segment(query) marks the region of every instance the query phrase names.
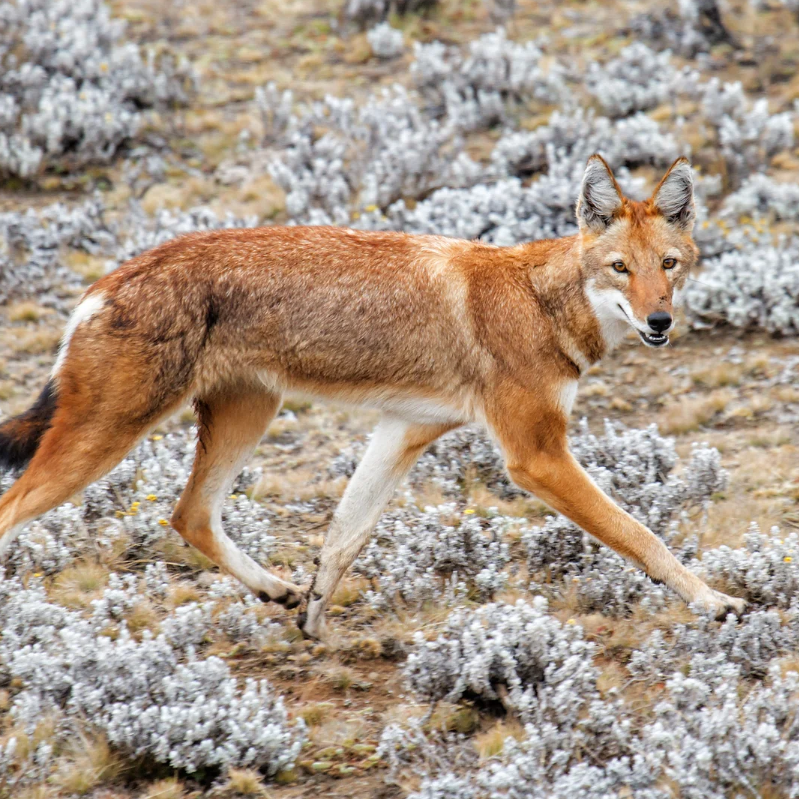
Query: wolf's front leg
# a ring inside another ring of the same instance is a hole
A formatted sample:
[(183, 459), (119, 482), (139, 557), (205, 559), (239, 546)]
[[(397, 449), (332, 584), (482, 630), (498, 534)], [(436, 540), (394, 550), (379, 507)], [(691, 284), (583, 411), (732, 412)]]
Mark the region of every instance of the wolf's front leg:
[[(556, 411), (539, 407), (527, 410), (535, 410), (535, 421), (526, 428), (523, 424), (513, 427), (511, 414), (506, 414), (495, 426), (505, 452), (509, 474), (516, 484), (533, 493), (553, 508), (570, 519), (591, 535), (643, 569), (652, 579), (666, 584), (688, 603), (696, 603), (717, 618), (724, 618), (728, 612), (742, 613), (746, 604), (743, 599), (731, 597), (713, 589), (679, 562), (658, 537), (613, 502), (593, 481), (567, 449), (564, 417)], [(518, 401), (515, 408), (524, 410), (526, 404)], [(530, 420), (529, 414), (526, 419), (517, 417), (515, 421), (519, 423)]]
[(455, 425), (414, 424), (392, 417), (385, 417), (376, 427), (364, 457), (354, 473), (336, 510), (321, 553), (318, 571), (309, 591), (307, 609), (300, 616), (298, 623), (302, 632), (308, 637), (324, 640), (326, 636), (324, 612), (339, 581), (367, 542), (383, 510), (398, 486), (427, 446)]

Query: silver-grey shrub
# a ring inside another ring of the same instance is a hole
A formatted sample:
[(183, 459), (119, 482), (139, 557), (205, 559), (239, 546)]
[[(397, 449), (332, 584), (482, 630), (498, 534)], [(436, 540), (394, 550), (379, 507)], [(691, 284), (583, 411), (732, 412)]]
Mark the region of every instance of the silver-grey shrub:
[(105, 218), (105, 206), (98, 195), (80, 204), (70, 207), (62, 203), (54, 203), (37, 212), (30, 208), (25, 211), (12, 211), (0, 213), (0, 305), (11, 296), (36, 296), (39, 303), (46, 305), (58, 305), (61, 298), (79, 285), (80, 278), (63, 263), (63, 253), (68, 249), (80, 250), (95, 255), (106, 253), (112, 249), (116, 239), (116, 231)]
[(485, 34), (469, 43), (467, 53), (438, 41), (427, 44), (414, 42), (415, 60), (411, 66), (411, 73), (417, 86), (434, 113), (445, 115), (462, 130), (473, 130), (505, 121), (507, 104), (531, 98), (548, 103), (562, 100), (566, 88), (561, 68), (554, 66), (547, 71), (542, 67), (543, 51), (533, 42), (516, 43), (508, 39), (505, 30), (501, 28), (494, 32)]
[(775, 244), (768, 235), (757, 235), (753, 229), (751, 238), (739, 248), (705, 260), (702, 271), (697, 279), (689, 281), (685, 295), (685, 309), (691, 325), (695, 328), (706, 328), (724, 324), (743, 329), (758, 329), (787, 336), (795, 336), (799, 330), (799, 239), (780, 237)]
[(697, 653), (686, 666), (667, 677), (661, 699), (654, 704), (651, 717), (641, 724), (629, 706), (601, 700), (594, 712), (614, 714), (618, 724), (611, 737), (620, 745), (616, 757), (599, 754), (609, 731), (601, 728), (585, 741), (585, 757), (576, 763), (575, 749), (566, 733), (559, 735), (561, 757), (555, 769), (537, 725), (529, 724), (522, 742), (507, 741), (503, 753), (482, 768), (456, 776), (448, 773), (430, 775), (412, 799), (546, 799), (553, 796), (577, 796), (587, 799), (604, 799), (625, 794), (640, 799), (666, 799), (677, 792), (687, 799), (726, 799), (731, 796), (798, 795), (799, 742), (793, 705), (799, 685), (799, 675), (793, 670), (783, 674), (778, 664), (772, 665), (765, 681), (752, 687), (742, 679), (739, 668), (720, 654), (712, 658)]
[(729, 220), (737, 222), (743, 218), (771, 221), (794, 221), (799, 218), (799, 184), (779, 182), (763, 173), (753, 173), (746, 178), (738, 190), (724, 198), (720, 215)]
[[(641, 114), (614, 122), (577, 111), (573, 114), (553, 114), (551, 125), (531, 132), (508, 133), (497, 143), (487, 175), (495, 178), (495, 182), (482, 182), (463, 188), (441, 188), (411, 208), (402, 200), (391, 205), (385, 213), (364, 214), (355, 226), (370, 229), (395, 229), (415, 233), (435, 233), (463, 238), (479, 238), (498, 245), (508, 245), (531, 240), (571, 235), (576, 232), (574, 205), (587, 157), (597, 151), (605, 155), (617, 171), (617, 177), (625, 190), (634, 196), (641, 193), (642, 183), (630, 178), (624, 166), (670, 163), (680, 152), (676, 140), (660, 132), (657, 123)], [(545, 172), (527, 186), (518, 178), (504, 175), (525, 175), (532, 172)]]
[(374, 55), (379, 58), (384, 59), (388, 59), (395, 58), (401, 55), (404, 49), (404, 40), (402, 31), (393, 27), (387, 22), (383, 22), (370, 29), (367, 33), (367, 39)]
[(778, 528), (773, 528), (770, 535), (763, 534), (754, 522), (744, 537), (744, 547), (736, 549), (725, 546), (706, 551), (702, 556), (701, 567), (708, 579), (722, 582), (731, 592), (744, 596), (750, 602), (767, 607), (790, 608), (799, 593), (799, 537), (795, 532), (782, 539)]
[(741, 82), (723, 83), (716, 77), (699, 87), (703, 117), (710, 125), (726, 163), (727, 177), (733, 189), (739, 187), (750, 172), (763, 170), (769, 166), (776, 155), (792, 148), (794, 142), (793, 113), (788, 111), (771, 114), (769, 110), (769, 103), (767, 97), (752, 101), (745, 95)]
[(505, 586), (508, 577), (502, 572), (510, 560), (509, 547), (504, 535), (508, 528), (521, 520), (497, 516), (490, 519), (483, 519), (472, 513), (462, 515), (454, 503), (420, 511), (409, 505), (386, 514), (379, 522), (374, 536), (354, 564), (355, 572), (377, 582), (380, 588), (367, 592), (366, 599), (377, 609), (393, 608), (399, 600), (405, 606), (418, 607), (428, 601), (453, 601), (468, 595), (481, 600), (490, 599)]
[(187, 211), (163, 209), (151, 216), (143, 212), (140, 206), (134, 203), (130, 206), (128, 221), (123, 235), (118, 236), (112, 259), (107, 263), (107, 271), (112, 270), (125, 261), (143, 252), (184, 234), (199, 231), (257, 226), (258, 220), (256, 216), (244, 217), (237, 217), (229, 213), (221, 219), (210, 209), (203, 207), (196, 207)]
[(589, 65), (585, 80), (588, 92), (597, 99), (604, 111), (613, 117), (622, 117), (637, 111), (645, 111), (670, 100), (678, 89), (682, 90), (691, 73), (680, 72), (672, 65), (670, 51), (656, 52), (640, 41), (621, 50), (620, 56), (603, 65), (593, 62)]
[(157, 57), (153, 51), (143, 54), (137, 45), (124, 41), (125, 23), (111, 18), (107, 5), (100, 0), (3, 0), (0, 9), (0, 173), (30, 178), (43, 166), (57, 165), (67, 167), (111, 160), (121, 143), (135, 135), (142, 121), (142, 108), (185, 101), (192, 84), (190, 69), (167, 54)]
[(344, 9), (345, 18), (362, 26), (383, 20), (391, 13), (402, 15), (413, 13), (419, 13), (430, 9), (437, 5), (437, 0), (345, 0)]
[[(573, 439), (572, 450), (599, 486), (621, 506), (668, 543), (673, 540), (680, 514), (693, 507), (702, 508), (726, 483), (726, 474), (721, 467), (719, 451), (703, 445), (695, 446), (681, 476), (674, 475), (677, 459), (673, 440), (660, 437), (655, 426), (640, 430), (632, 429), (619, 432), (608, 422), (604, 437), (593, 436), (585, 428), (582, 435)], [(661, 607), (667, 596), (662, 589), (653, 585), (641, 570), (628, 565), (618, 555), (598, 543), (565, 517), (549, 517), (542, 526), (534, 527), (523, 534), (529, 573), (537, 590), (552, 590), (552, 580), (563, 580), (561, 591), (573, 591), (582, 612), (598, 611), (611, 615), (626, 615), (635, 602), (642, 601), (652, 609)], [(689, 539), (684, 545), (681, 557), (685, 560), (693, 556), (695, 543)]]
[(652, 6), (632, 19), (630, 25), (631, 32), (662, 47), (667, 47), (684, 56), (690, 58), (710, 51), (713, 46), (719, 44), (735, 45), (736, 41), (724, 23), (722, 14), (720, 0), (679, 0), (678, 4), (665, 4)]
[(328, 97), (285, 123), (283, 116), (284, 99), (273, 92), (261, 93), (258, 103), (276, 103), (275, 111), (262, 110), (283, 129), (281, 146), (270, 167), (271, 176), (286, 193), (286, 208), (295, 222), (347, 224), (353, 211), (375, 207), (383, 208), (403, 196), (418, 196), (442, 185), (468, 186), (477, 178), (478, 168), (462, 150), (462, 139), (452, 122), (438, 122), (425, 116), (401, 85), (394, 85), (357, 106), (350, 100)]
[(589, 699), (594, 698), (597, 673), (592, 664), (594, 646), (583, 639), (582, 628), (576, 625), (563, 625), (548, 613), (546, 599), (538, 597), (528, 603), (520, 600), (513, 604), (489, 604), (473, 610), (457, 609), (448, 617), (446, 627), (436, 639), (427, 642), (421, 633), (416, 633), (413, 649), (406, 662), (404, 673), (412, 690), (427, 701), (473, 699), (486, 703), (503, 703), (526, 720), (551, 717), (561, 724), (576, 720)]
[(281, 700), (266, 681), (247, 680), (242, 690), (225, 663), (217, 658), (200, 659), (192, 654), (196, 636), (184, 632), (197, 629), (204, 611), (191, 605), (164, 621), (165, 630), (156, 637), (146, 630), (137, 642), (121, 623), (116, 638), (102, 634), (106, 625), (137, 600), (135, 579), (112, 583), (90, 618), (49, 602), (40, 584), (34, 582), (27, 588), (15, 583), (0, 612), (3, 634), (0, 643), (0, 668), (21, 687), (13, 699), (11, 712), (18, 723), (31, 730), (45, 714), (84, 720), (105, 733), (111, 743), (134, 757), (145, 755), (170, 766), (192, 772), (204, 767), (259, 766), (271, 774), (294, 763), (304, 740), (303, 722), (290, 723)]

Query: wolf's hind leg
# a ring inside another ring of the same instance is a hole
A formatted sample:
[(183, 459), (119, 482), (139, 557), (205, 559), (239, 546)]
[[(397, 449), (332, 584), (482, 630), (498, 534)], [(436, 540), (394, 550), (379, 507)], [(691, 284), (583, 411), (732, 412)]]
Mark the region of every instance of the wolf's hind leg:
[(58, 408), (49, 428), (44, 434), (32, 459), (22, 475), (0, 499), (0, 557), (4, 554), (25, 523), (56, 507), (115, 467), (157, 419), (149, 423), (131, 421), (123, 414), (111, 409)]
[(324, 611), (341, 577), (367, 542), (380, 515), (396, 489), (423, 451), (438, 437), (457, 425), (412, 424), (399, 419), (384, 418), (377, 426), (364, 456), (352, 477), (332, 520), (320, 558), (320, 565), (309, 596), (307, 611), (300, 616), (299, 627), (306, 636), (320, 639), (324, 634)]
[(297, 587), (268, 572), (236, 546), (223, 530), (221, 516), (224, 499), (236, 477), (251, 455), (280, 406), (281, 395), (254, 389), (245, 389), (216, 394), (198, 401), (199, 437), (193, 471), (170, 522), (184, 539), (223, 569), (238, 579), (265, 601), (272, 600), (292, 608), (300, 603), (301, 595)]

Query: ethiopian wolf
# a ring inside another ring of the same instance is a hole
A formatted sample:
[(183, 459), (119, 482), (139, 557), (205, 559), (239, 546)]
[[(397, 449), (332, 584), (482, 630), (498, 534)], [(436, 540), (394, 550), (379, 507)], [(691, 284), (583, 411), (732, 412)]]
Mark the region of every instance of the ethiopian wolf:
[(306, 591), (272, 574), (237, 549), (220, 526), (223, 498), (289, 391), (381, 409), (383, 416), (332, 520), (299, 625), (308, 637), (324, 635), (324, 611), (337, 583), (367, 541), (385, 505), (424, 449), (441, 434), (473, 420), (486, 425), (501, 446), (512, 479), (689, 601), (719, 616), (743, 610), (744, 602), (715, 591), (677, 561), (657, 537), (608, 498), (575, 461), (567, 447), (567, 424), (581, 374), (609, 352), (631, 326), (649, 347), (665, 346), (674, 325), (673, 303), (698, 255), (691, 234), (695, 216), (691, 167), (684, 158), (675, 162), (646, 202), (625, 199), (607, 164), (597, 155), (588, 161), (577, 206), (578, 235), (505, 247), (448, 238), (325, 227), (268, 227), (195, 233), (173, 240), (133, 259), (90, 286), (71, 316), (51, 378), (31, 410), (0, 425), (0, 456), (6, 467), (28, 467), (0, 501), (0, 552), (5, 551), (21, 525), (61, 503), (114, 467), (157, 422), (193, 398), (200, 421), (195, 466), (170, 523), (186, 540), (264, 599), (294, 607), (303, 601)]

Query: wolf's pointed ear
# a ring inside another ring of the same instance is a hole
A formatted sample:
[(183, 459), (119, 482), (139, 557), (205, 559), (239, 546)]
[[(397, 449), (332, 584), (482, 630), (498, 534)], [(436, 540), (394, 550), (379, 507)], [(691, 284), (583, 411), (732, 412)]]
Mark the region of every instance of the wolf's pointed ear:
[(688, 232), (692, 230), (696, 216), (694, 199), (692, 171), (690, 162), (683, 156), (675, 161), (660, 182), (652, 197), (652, 202), (668, 222)]
[(610, 226), (614, 215), (623, 205), (623, 197), (620, 188), (608, 165), (602, 157), (596, 154), (588, 160), (584, 174), (576, 211), (578, 222), (581, 232), (589, 231), (599, 235)]

